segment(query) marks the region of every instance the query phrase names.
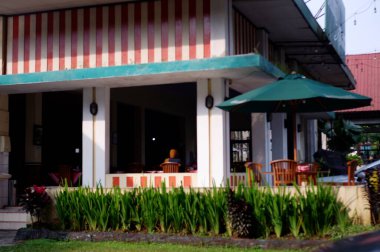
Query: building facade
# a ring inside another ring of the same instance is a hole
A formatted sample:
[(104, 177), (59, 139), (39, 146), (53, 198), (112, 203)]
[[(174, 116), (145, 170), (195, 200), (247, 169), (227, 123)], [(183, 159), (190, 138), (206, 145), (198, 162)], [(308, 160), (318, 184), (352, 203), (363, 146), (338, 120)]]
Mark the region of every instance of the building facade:
[[(3, 66), (0, 81), (1, 136), (0, 140), (2, 171), (11, 174), (19, 183), (18, 189), (34, 183), (50, 184), (49, 175), (67, 165), (82, 175), (81, 184), (92, 187), (99, 183), (107, 187), (116, 186), (129, 187), (159, 185), (164, 181), (171, 186), (207, 187), (214, 185), (235, 184), (246, 179), (241, 166), (247, 159), (260, 163), (268, 170), (270, 160), (292, 156), (285, 114), (262, 114), (242, 115), (224, 112), (214, 106), (228, 98), (274, 81), (290, 70), (295, 70), (312, 78), (350, 89), (355, 84), (349, 71), (303, 2), (298, 0), (277, 1), (209, 0), (178, 0), (128, 1), (112, 4), (108, 1), (79, 1), (74, 4), (67, 1), (45, 1), (46, 5), (31, 3), (28, 10), (17, 0), (0, 9), (0, 47), (0, 57)], [(297, 134), (300, 161), (309, 161), (317, 146), (317, 134), (316, 115), (297, 115), (299, 130)], [(179, 150), (183, 171), (175, 174), (163, 174), (156, 172), (172, 147)], [(211, 97), (213, 104), (206, 106), (206, 97)], [(6, 181), (1, 181), (5, 189)]]

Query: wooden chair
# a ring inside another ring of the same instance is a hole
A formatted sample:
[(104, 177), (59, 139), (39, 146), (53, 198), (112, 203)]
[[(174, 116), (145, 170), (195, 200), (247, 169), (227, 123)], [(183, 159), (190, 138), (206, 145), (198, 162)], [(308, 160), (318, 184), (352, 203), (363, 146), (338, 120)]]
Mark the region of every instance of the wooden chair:
[(245, 164), (247, 176), (247, 180), (248, 186), (252, 186), (254, 182), (260, 185), (262, 180), (262, 164), (256, 163), (248, 162)]
[(164, 173), (178, 173), (179, 171), (180, 163), (172, 162), (165, 162), (160, 165), (160, 166), (163, 170)]
[(54, 184), (61, 186), (65, 185), (66, 180), (69, 187), (70, 186), (75, 186), (79, 180), (82, 174), (81, 172), (72, 170), (72, 168), (70, 165), (62, 164), (58, 166), (58, 171), (56, 172), (51, 172), (47, 174), (51, 177), (50, 178), (56, 183)]
[(283, 159), (285, 160), (275, 160), (271, 162), (270, 163), (272, 169), (274, 181), (274, 186), (287, 185), (292, 185), (296, 180), (296, 178), (297, 162), (293, 160), (287, 160)]
[(356, 160), (352, 160), (348, 162), (347, 161), (347, 166), (348, 182), (343, 184), (346, 185), (350, 186), (355, 185), (355, 179), (354, 175), (357, 167), (358, 166), (358, 162)]
[(72, 175), (71, 173), (72, 167), (69, 165), (65, 164), (61, 164), (58, 166), (58, 170), (60, 178), (60, 184), (62, 185), (66, 184), (65, 183), (66, 180), (69, 186), (71, 183), (71, 179)]

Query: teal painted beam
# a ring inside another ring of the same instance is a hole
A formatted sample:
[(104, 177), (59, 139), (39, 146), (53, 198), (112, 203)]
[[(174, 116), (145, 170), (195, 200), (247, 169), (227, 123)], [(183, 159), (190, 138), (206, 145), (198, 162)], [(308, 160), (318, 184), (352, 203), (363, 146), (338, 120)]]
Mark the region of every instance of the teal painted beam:
[(4, 75), (0, 76), (0, 86), (15, 85), (59, 82), (66, 81), (74, 81), (111, 78), (128, 77), (145, 76), (161, 74), (180, 73), (185, 73), (203, 71), (226, 70), (235, 70), (249, 68), (258, 68), (270, 75), (277, 77), (284, 76), (284, 73), (275, 66), (261, 56), (256, 54), (245, 54), (247, 55), (230, 56), (214, 58), (183, 61), (167, 62), (131, 65), (127, 65), (107, 67), (79, 69), (59, 71), (43, 72), (26, 74)]

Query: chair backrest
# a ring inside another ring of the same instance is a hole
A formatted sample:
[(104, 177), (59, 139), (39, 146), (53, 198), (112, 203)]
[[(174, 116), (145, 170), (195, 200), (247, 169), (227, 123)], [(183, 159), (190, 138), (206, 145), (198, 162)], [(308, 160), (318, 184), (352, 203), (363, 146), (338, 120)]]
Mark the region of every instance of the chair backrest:
[(262, 173), (261, 175), (262, 169), (262, 164), (256, 163), (248, 162), (245, 164), (247, 175), (247, 181), (249, 186), (253, 186), (253, 182), (260, 184), (261, 183), (261, 179)]
[(294, 183), (296, 179), (296, 176), (297, 162), (293, 160), (287, 160), (283, 159), (285, 160), (275, 160), (271, 162), (270, 161), (271, 168), (272, 166), (272, 171), (274, 174), (274, 184), (275, 186), (284, 185), (290, 185)]
[(172, 162), (165, 162), (160, 165), (160, 166), (163, 170), (164, 173), (178, 173), (179, 171), (180, 163)]
[(356, 160), (352, 160), (348, 162), (347, 163), (348, 180), (348, 185), (354, 185), (355, 183), (355, 179), (354, 174), (358, 165), (358, 162)]
[(62, 164), (60, 164), (58, 168), (59, 175), (61, 184), (65, 184), (65, 180), (66, 180), (68, 185), (70, 186), (72, 182), (71, 174), (71, 170), (72, 170), (70, 165)]

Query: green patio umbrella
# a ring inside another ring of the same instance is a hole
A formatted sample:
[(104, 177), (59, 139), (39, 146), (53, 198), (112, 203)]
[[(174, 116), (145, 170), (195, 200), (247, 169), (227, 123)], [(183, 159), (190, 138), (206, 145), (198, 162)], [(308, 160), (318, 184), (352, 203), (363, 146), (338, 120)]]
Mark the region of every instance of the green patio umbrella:
[[(258, 113), (288, 113), (323, 112), (361, 107), (370, 105), (372, 99), (368, 97), (349, 92), (339, 88), (323, 83), (309, 79), (299, 74), (290, 74), (285, 77), (265, 86), (250, 91), (230, 99), (216, 106), (224, 110), (233, 112)], [(295, 151), (296, 149), (296, 134), (293, 134), (294, 147)], [(293, 129), (295, 132), (295, 122), (293, 122)], [(296, 151), (294, 152), (294, 158), (296, 161)]]

